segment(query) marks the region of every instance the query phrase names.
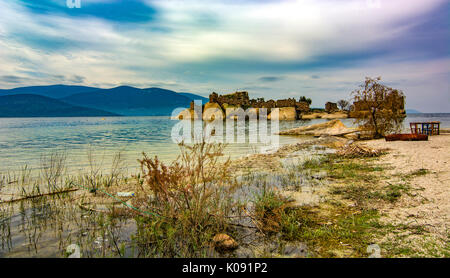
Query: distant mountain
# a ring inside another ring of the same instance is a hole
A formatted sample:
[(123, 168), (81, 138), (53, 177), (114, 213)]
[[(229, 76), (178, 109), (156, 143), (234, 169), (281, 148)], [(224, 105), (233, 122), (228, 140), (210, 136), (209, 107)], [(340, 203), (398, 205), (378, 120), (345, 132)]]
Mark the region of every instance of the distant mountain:
[(88, 92), (98, 90), (98, 88), (83, 86), (61, 85), (50, 85), (48, 86), (36, 86), (22, 87), (11, 89), (0, 89), (0, 95), (5, 94), (32, 94), (44, 96), (52, 98), (62, 98), (78, 93)]
[(71, 105), (59, 100), (54, 99), (43, 96), (28, 94), (20, 94), (14, 95), (0, 96), (0, 117), (56, 117), (101, 116), (117, 116), (117, 114), (112, 113), (96, 109), (80, 107)]
[(195, 94), (189, 93), (177, 93), (179, 94), (187, 97), (191, 99), (192, 100), (201, 100), (202, 102), (202, 104), (204, 104), (210, 101), (209, 100), (209, 99), (205, 97), (200, 96)]
[(24, 87), (12, 89), (0, 90), (0, 96), (13, 95), (30, 94), (43, 96), (61, 100), (67, 104), (110, 112), (116, 114), (131, 116), (162, 115), (171, 115), (173, 109), (180, 107), (189, 107), (191, 101), (197, 99), (201, 99), (203, 103), (207, 103), (208, 99), (191, 93), (179, 93), (169, 90), (158, 88), (153, 88), (141, 89), (128, 86), (123, 86), (107, 89), (83, 86), (59, 85), (52, 85), (48, 86), (38, 86)]
[(414, 109), (406, 109), (406, 113), (409, 114), (420, 114), (423, 113), (419, 111)]
[(186, 96), (173, 91), (159, 88), (155, 88), (141, 89), (128, 86), (122, 86), (110, 89), (100, 89), (90, 92), (76, 94), (60, 99), (66, 102), (75, 105), (99, 109), (125, 115), (132, 115), (136, 116), (147, 115), (170, 115), (173, 109), (180, 107), (189, 107), (190, 103), (192, 99)]

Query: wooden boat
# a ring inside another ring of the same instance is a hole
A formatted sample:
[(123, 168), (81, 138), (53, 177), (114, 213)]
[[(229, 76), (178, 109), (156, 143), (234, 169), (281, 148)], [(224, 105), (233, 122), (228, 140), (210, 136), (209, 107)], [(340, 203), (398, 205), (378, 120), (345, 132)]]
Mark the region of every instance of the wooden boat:
[(428, 135), (424, 134), (389, 134), (391, 135), (386, 135), (385, 138), (386, 141), (428, 141)]

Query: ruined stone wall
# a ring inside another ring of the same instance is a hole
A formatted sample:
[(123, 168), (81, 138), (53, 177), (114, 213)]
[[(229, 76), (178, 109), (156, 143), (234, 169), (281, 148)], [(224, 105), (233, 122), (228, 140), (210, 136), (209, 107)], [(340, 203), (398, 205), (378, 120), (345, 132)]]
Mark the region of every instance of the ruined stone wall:
[(310, 106), (308, 102), (302, 101), (298, 102), (296, 102), (296, 109), (301, 112), (308, 112), (310, 110)]
[(351, 107), (350, 111), (363, 111), (368, 110), (368, 107), (366, 102), (360, 101), (355, 101)]
[(329, 102), (328, 101), (325, 105), (325, 111), (329, 113), (335, 112), (340, 110), (338, 108), (337, 106), (337, 103)]
[[(275, 107), (275, 102), (272, 100), (268, 102), (265, 101), (264, 98), (259, 98), (255, 99), (251, 99), (250, 102), (250, 106), (254, 108), (271, 108)], [(272, 104), (267, 104), (270, 102)], [(272, 107), (267, 107), (270, 106)]]
[(269, 109), (278, 108), (291, 107), (295, 108), (298, 112), (305, 112), (309, 111), (310, 107), (308, 102), (302, 101), (297, 101), (293, 98), (277, 100), (272, 100), (265, 101), (264, 98), (249, 99), (248, 92), (236, 92), (232, 94), (223, 95), (219, 95), (216, 93), (212, 93), (209, 97), (209, 101), (212, 103), (217, 103), (223, 107), (225, 103), (232, 106), (238, 106), (244, 108), (248, 107), (257, 108), (265, 108)]
[[(369, 109), (369, 104), (370, 106), (373, 105), (369, 102), (363, 101), (355, 101), (351, 106), (350, 110), (353, 111), (357, 112), (358, 111), (368, 111)], [(404, 106), (405, 100), (403, 96), (399, 96), (394, 95), (389, 97), (393, 98), (393, 100), (386, 101), (391, 104), (396, 106), (398, 105), (400, 110), (404, 110)]]
[(254, 108), (265, 108), (269, 109), (277, 107), (276, 101), (272, 100), (265, 101), (264, 98), (260, 98), (256, 99), (251, 99), (250, 102), (250, 106)]
[(284, 99), (278, 100), (276, 101), (276, 105), (278, 108), (285, 107), (296, 107), (296, 100), (294, 98), (290, 98), (288, 99)]
[(209, 102), (212, 103), (218, 103), (218, 94), (214, 92), (211, 94), (210, 94), (209, 98)]
[(236, 92), (232, 94), (222, 95), (217, 95), (216, 93), (212, 93), (210, 96), (210, 102), (213, 103), (217, 103), (222, 106), (225, 103), (232, 106), (241, 106), (248, 107), (250, 104), (249, 95), (248, 97), (248, 92), (244, 91), (242, 92)]
[[(401, 114), (406, 117), (405, 104), (405, 97), (401, 95), (397, 94), (393, 94), (389, 96), (389, 99), (386, 99), (386, 102), (380, 106), (378, 106), (380, 110), (395, 111)], [(375, 106), (374, 103), (369, 102), (365, 101), (356, 101), (351, 105), (350, 110), (349, 117), (355, 118), (359, 118), (365, 116), (366, 116), (370, 113), (369, 108)]]

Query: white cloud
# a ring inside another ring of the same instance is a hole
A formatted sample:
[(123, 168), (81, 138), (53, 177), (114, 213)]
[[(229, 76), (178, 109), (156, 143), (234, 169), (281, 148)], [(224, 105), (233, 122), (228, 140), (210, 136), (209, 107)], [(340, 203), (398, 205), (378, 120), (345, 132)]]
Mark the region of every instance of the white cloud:
[[(210, 71), (211, 65), (202, 70), (202, 64), (208, 64), (215, 59), (220, 60), (232, 59), (246, 63), (266, 62), (270, 63), (311, 62), (319, 57), (370, 50), (389, 45), (392, 40), (406, 34), (428, 13), (446, 1), (442, 0), (410, 0), (378, 1), (313, 1), (309, 0), (287, 1), (261, 1), (175, 0), (147, 0), (159, 10), (153, 22), (135, 24), (117, 23), (92, 17), (67, 17), (57, 14), (33, 14), (16, 2), (0, 0), (0, 75), (29, 78), (27, 85), (55, 82), (50, 77), (46, 80), (31, 76), (27, 72), (40, 72), (48, 75), (83, 76), (85, 85), (110, 84), (141, 84), (146, 87), (155, 84), (166, 84), (170, 88), (206, 94), (213, 90), (224, 91), (260, 85), (252, 83), (262, 76), (260, 72), (236, 73), (218, 70)], [(273, 69), (274, 73), (266, 71), (263, 75), (282, 75), (287, 78), (272, 85), (279, 95), (288, 96), (295, 92), (315, 94), (317, 103), (324, 102), (326, 97), (338, 97), (348, 90), (345, 84), (360, 81), (366, 75), (382, 75), (386, 81), (398, 82), (403, 87), (415, 92), (427, 88), (438, 91), (449, 89), (442, 76), (448, 75), (450, 61), (401, 61), (387, 56), (381, 61), (369, 61), (352, 64), (346, 68), (303, 71)], [(53, 40), (71, 43), (61, 48), (50, 49), (27, 41), (23, 34), (33, 35), (35, 40), (45, 43)], [(274, 94), (262, 88), (250, 93), (261, 96)], [(0, 83), (0, 87), (10, 87), (16, 84)], [(196, 68), (188, 68), (189, 63), (194, 63)], [(323, 78), (315, 79), (310, 76), (317, 75)], [(418, 93), (413, 94), (414, 101)], [(417, 80), (424, 81), (417, 85)]]
[[(224, 56), (241, 58), (256, 57), (262, 59), (279, 61), (298, 60), (307, 60), (314, 56), (341, 51), (361, 50), (374, 45), (381, 44), (397, 36), (412, 26), (411, 21), (407, 24), (403, 23), (408, 19), (415, 18), (428, 12), (444, 1), (438, 0), (424, 1), (418, 0), (380, 1), (380, 7), (370, 5), (371, 1), (312, 1), (308, 0), (292, 1), (276, 1), (263, 4), (256, 2), (232, 4), (221, 1), (186, 1), (182, 0), (156, 1), (149, 0), (149, 4), (156, 5), (162, 12), (160, 19), (162, 25), (172, 29), (171, 40), (161, 42), (169, 51), (171, 57), (181, 61), (192, 61)], [(206, 15), (218, 22), (212, 26), (199, 26), (198, 19)]]

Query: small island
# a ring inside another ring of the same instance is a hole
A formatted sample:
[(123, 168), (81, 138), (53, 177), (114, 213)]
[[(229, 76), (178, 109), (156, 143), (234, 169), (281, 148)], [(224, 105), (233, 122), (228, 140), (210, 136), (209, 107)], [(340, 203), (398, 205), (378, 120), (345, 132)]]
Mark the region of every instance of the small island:
[[(332, 119), (353, 118), (362, 113), (369, 113), (368, 108), (364, 106), (362, 102), (356, 100), (351, 106), (348, 101), (342, 100), (338, 102), (327, 102), (324, 108), (310, 108), (311, 103), (311, 99), (303, 96), (298, 99), (292, 98), (275, 100), (271, 99), (267, 101), (263, 98), (250, 99), (247, 91), (238, 91), (234, 93), (221, 95), (214, 92), (209, 95), (209, 101), (202, 106), (202, 119), (210, 121), (218, 117), (225, 119), (229, 118), (238, 119), (235, 113), (236, 109), (242, 109), (246, 111), (246, 117), (252, 115), (259, 117), (259, 109), (263, 108), (267, 109), (267, 119), (274, 119), (272, 113), (276, 109), (278, 109), (278, 120), (292, 120), (327, 119)], [(196, 120), (200, 117), (194, 113), (195, 104), (193, 100), (188, 108), (172, 118), (180, 120), (187, 119)], [(404, 107), (404, 98), (399, 95), (398, 103), (400, 103), (402, 114), (406, 115)]]

